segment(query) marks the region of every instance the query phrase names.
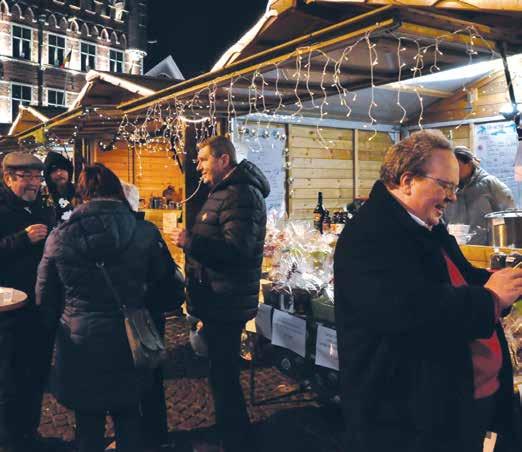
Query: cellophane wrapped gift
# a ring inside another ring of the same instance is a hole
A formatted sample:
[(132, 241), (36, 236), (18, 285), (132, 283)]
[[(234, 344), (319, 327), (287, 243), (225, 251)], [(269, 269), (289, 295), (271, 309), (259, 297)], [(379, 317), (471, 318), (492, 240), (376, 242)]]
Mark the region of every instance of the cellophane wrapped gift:
[(503, 319), (503, 323), (504, 329), (510, 350), (514, 372), (516, 376), (516, 380), (520, 383), (522, 383), (522, 301), (518, 301), (514, 305), (510, 314)]
[(271, 266), (269, 277), (273, 284), (270, 299), (264, 302), (291, 313), (306, 314), (311, 312), (311, 301), (314, 297), (318, 297), (331, 284), (333, 277), (333, 252), (337, 237), (332, 234), (321, 234), (313, 228), (309, 222), (301, 221), (289, 221), (285, 222), (277, 221), (272, 217), (268, 222), (265, 246), (265, 255), (271, 257)]

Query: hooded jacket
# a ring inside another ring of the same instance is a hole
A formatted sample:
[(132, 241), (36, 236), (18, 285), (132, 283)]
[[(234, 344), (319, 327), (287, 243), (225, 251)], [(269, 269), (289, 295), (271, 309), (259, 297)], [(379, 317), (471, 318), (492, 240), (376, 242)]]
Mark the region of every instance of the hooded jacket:
[(447, 207), (444, 216), (448, 224), (465, 224), (470, 225), (470, 230), (474, 235), (470, 240), (469, 244), (482, 245), (488, 245), (488, 237), (487, 220), (483, 217), (488, 213), (500, 211), (515, 207), (513, 196), (509, 188), (495, 176), (491, 175), (478, 166), (469, 180), (460, 190), (457, 195), (457, 201)]
[(187, 297), (189, 312), (202, 320), (241, 321), (253, 318), (257, 312), (260, 275), (266, 229), (266, 208), (264, 199), (270, 192), (269, 182), (257, 166), (244, 159), (232, 172), (213, 188), (197, 217), (185, 249), (187, 258), (186, 265), (186, 273), (188, 285)]
[(33, 202), (27, 202), (15, 195), (8, 187), (0, 186), (0, 286), (12, 287), (23, 291), (29, 296), (30, 300), (34, 300), (34, 291), (37, 267), (43, 253), (44, 241), (35, 244), (31, 243), (25, 230), (29, 226), (35, 224), (45, 224), (50, 230), (54, 225), (54, 210), (45, 206), (40, 196)]
[[(48, 153), (44, 162), (44, 174), (46, 185), (47, 185), (50, 197), (55, 209), (58, 223), (60, 223), (69, 219), (70, 216), (74, 207), (73, 202), (75, 191), (74, 186), (71, 181), (73, 173), (73, 166), (71, 162), (60, 154), (52, 151)], [(56, 185), (51, 179), (51, 173), (57, 169), (65, 169), (68, 173), (68, 181), (65, 194), (60, 194), (58, 191)]]
[[(125, 330), (123, 316), (96, 263), (103, 261), (121, 298), (129, 307), (147, 305), (151, 311), (156, 311), (155, 302), (170, 298), (172, 293), (179, 293), (179, 283), (176, 279), (176, 267), (157, 228), (147, 221), (138, 221), (128, 207), (121, 202), (110, 200), (94, 200), (78, 207), (69, 220), (53, 231), (46, 244), (44, 255), (38, 270), (37, 298), (49, 328), (58, 323), (56, 349), (55, 378), (53, 388), (58, 399), (63, 405), (76, 410), (106, 410), (131, 405), (137, 402), (144, 388), (145, 375), (134, 368)], [(155, 297), (147, 297), (151, 290)]]

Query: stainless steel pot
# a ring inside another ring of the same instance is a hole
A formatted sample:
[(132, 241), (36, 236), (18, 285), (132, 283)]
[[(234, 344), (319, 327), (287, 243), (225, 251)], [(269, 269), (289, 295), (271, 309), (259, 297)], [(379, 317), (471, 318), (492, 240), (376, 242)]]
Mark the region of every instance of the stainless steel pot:
[(512, 209), (506, 211), (494, 212), (486, 215), (485, 217), (488, 223), (489, 242), (490, 246), (499, 247), (522, 248), (522, 210)]

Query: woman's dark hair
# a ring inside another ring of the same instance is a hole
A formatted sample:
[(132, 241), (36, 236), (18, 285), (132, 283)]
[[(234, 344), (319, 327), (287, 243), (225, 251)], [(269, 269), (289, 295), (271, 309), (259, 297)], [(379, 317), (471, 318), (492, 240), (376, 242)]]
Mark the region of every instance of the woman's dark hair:
[(76, 192), (78, 197), (83, 202), (98, 198), (109, 198), (121, 201), (128, 205), (128, 202), (125, 195), (119, 178), (109, 169), (100, 162), (84, 168), (79, 177)]

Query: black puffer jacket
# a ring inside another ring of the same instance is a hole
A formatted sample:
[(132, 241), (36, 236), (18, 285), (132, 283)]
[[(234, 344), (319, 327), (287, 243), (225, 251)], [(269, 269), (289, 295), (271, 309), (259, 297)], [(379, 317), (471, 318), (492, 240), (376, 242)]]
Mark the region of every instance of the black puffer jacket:
[(190, 313), (204, 320), (246, 320), (255, 316), (258, 304), (258, 295), (266, 227), (266, 210), (264, 198), (268, 196), (270, 189), (267, 179), (253, 163), (244, 160), (222, 181), (213, 189), (198, 215), (185, 250), (187, 258), (186, 270), (188, 282), (188, 305)]
[(43, 253), (44, 241), (32, 245), (24, 229), (29, 225), (38, 224), (45, 224), (51, 229), (54, 225), (54, 219), (55, 215), (53, 209), (45, 207), (39, 196), (35, 202), (29, 203), (16, 196), (8, 187), (0, 186), (0, 286), (14, 287), (27, 293), (31, 300), (33, 300), (37, 268)]
[[(130, 306), (140, 306), (149, 288), (153, 289), (156, 301), (160, 296), (167, 299), (171, 293), (177, 293), (180, 282), (175, 280), (175, 266), (157, 228), (147, 221), (136, 221), (135, 217), (122, 202), (108, 200), (94, 200), (78, 207), (68, 222), (64, 223), (52, 233), (47, 242), (43, 259), (38, 270), (37, 299), (50, 327), (58, 321), (54, 390), (59, 401), (71, 409), (101, 411), (131, 405), (139, 400), (142, 390), (146, 388), (146, 376), (134, 369), (121, 313), (95, 262), (103, 260), (119, 295)], [(163, 288), (161, 295), (156, 288)]]

